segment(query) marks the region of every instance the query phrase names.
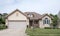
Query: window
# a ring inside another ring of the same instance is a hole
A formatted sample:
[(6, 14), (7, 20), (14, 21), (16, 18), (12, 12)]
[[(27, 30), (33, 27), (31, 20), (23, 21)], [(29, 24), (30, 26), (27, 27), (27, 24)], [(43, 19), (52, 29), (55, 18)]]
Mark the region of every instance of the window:
[(50, 24), (50, 20), (47, 18), (46, 17), (43, 21), (43, 24)]
[(48, 24), (50, 24), (50, 20), (49, 19)]
[(28, 14), (28, 17), (33, 17), (33, 14)]

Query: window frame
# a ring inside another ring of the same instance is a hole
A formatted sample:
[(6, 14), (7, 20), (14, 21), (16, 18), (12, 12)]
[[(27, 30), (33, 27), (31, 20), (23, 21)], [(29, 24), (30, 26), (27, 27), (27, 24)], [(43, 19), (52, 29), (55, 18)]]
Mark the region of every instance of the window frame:
[(47, 18), (46, 17), (43, 21), (43, 24), (50, 24), (50, 20)]

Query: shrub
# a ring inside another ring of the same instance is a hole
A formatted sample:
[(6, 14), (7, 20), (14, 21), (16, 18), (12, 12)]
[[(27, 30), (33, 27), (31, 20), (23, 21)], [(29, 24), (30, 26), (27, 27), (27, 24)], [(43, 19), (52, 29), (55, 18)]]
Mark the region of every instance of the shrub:
[(51, 27), (45, 27), (45, 29), (51, 29)]
[(2, 24), (0, 24), (0, 30), (6, 29), (7, 28), (6, 25)]

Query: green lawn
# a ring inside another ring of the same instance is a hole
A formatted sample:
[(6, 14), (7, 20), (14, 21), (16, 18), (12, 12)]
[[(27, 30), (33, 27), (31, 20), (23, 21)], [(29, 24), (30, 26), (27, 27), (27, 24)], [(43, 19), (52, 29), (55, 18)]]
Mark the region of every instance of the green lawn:
[(32, 29), (27, 29), (26, 32), (28, 35), (33, 36), (60, 36), (60, 29), (45, 29), (35, 28), (34, 30)]

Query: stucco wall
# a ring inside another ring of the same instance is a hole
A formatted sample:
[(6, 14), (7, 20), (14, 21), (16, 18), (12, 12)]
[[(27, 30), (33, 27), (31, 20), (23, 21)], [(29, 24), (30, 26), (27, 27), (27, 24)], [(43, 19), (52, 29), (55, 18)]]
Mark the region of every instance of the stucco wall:
[(26, 20), (28, 21), (26, 21), (28, 26), (29, 26), (29, 19)]
[(52, 21), (50, 17), (46, 16), (42, 18), (43, 19), (39, 21), (39, 27), (42, 28), (46, 27), (50, 27), (50, 24), (43, 24), (43, 20), (46, 18), (47, 18), (51, 21), (49, 22), (52, 23)]
[(8, 19), (5, 20), (5, 25), (8, 25)]
[(60, 21), (58, 21), (58, 23), (57, 27), (60, 28)]
[[(25, 16), (17, 11), (16, 12), (9, 16), (8, 19), (9, 20), (27, 20), (26, 16)], [(17, 15), (18, 13), (18, 17)]]
[(40, 28), (44, 28), (43, 21), (41, 20), (39, 20), (39, 26)]
[[(29, 25), (29, 19), (26, 19), (28, 18), (19, 12), (17, 10), (16, 12), (9, 16), (6, 20), (6, 25), (8, 26), (9, 23), (8, 20), (26, 20), (26, 24)], [(18, 17), (17, 15), (18, 13)]]

